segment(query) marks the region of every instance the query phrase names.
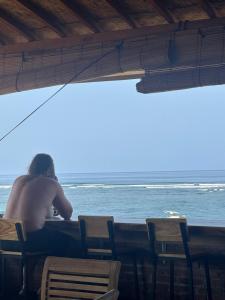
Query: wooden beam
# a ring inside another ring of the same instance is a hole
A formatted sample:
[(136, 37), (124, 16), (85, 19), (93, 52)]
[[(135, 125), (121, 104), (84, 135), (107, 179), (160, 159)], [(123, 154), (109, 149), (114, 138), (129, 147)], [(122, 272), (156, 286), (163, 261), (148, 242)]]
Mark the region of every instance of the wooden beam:
[(61, 0), (61, 1), (64, 5), (66, 7), (71, 10), (78, 19), (87, 27), (94, 33), (97, 33), (102, 31), (101, 27), (96, 23), (91, 13), (82, 5), (75, 1), (67, 0)]
[[(64, 38), (57, 38), (50, 40), (35, 41), (31, 43), (20, 43), (11, 45), (7, 45), (0, 48), (0, 54), (18, 53), (23, 52), (36, 51), (41, 50), (39, 51), (61, 48), (71, 47), (83, 45), (93, 43), (105, 43), (130, 39), (150, 37), (151, 36), (158, 36), (168, 34), (168, 35), (172, 32), (177, 29), (177, 24), (166, 24), (152, 27), (146, 27), (130, 30), (130, 29), (114, 31), (110, 32), (104, 32), (96, 34), (82, 35), (72, 36)], [(201, 29), (219, 27), (223, 28), (225, 25), (225, 18), (216, 18), (214, 19), (207, 19), (198, 21), (188, 22), (185, 27), (185, 34), (188, 34), (190, 32)]]
[(0, 18), (4, 21), (14, 30), (20, 34), (22, 34), (28, 41), (32, 41), (36, 40), (36, 36), (34, 33), (34, 31), (15, 17), (10, 14), (9, 12), (2, 8), (0, 8)]
[(209, 18), (213, 19), (211, 18), (215, 18), (219, 17), (217, 15), (217, 13), (215, 9), (212, 4), (213, 3), (211, 3), (207, 0), (202, 0), (202, 7), (205, 11), (209, 17)]
[(33, 13), (34, 15), (40, 19), (56, 33), (57, 33), (57, 35), (61, 37), (65, 37), (67, 34), (65, 27), (60, 22), (56, 16), (52, 13), (48, 11), (46, 11), (42, 6), (41, 8), (40, 4), (34, 3), (29, 0), (16, 0), (27, 9)]
[(170, 24), (175, 23), (174, 17), (172, 15), (165, 7), (161, 0), (148, 0), (151, 4), (162, 17)]
[(137, 28), (136, 24), (135, 23), (131, 17), (127, 14), (126, 9), (123, 4), (123, 1), (113, 0), (106, 0), (106, 1), (120, 16), (131, 28)]

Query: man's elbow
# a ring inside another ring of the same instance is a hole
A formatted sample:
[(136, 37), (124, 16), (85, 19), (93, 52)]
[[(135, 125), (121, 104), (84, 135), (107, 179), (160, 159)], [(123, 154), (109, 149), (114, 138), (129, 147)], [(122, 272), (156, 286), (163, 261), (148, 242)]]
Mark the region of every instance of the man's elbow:
[(69, 208), (65, 211), (64, 215), (64, 219), (66, 220), (70, 220), (72, 216), (73, 210), (72, 206), (71, 208)]

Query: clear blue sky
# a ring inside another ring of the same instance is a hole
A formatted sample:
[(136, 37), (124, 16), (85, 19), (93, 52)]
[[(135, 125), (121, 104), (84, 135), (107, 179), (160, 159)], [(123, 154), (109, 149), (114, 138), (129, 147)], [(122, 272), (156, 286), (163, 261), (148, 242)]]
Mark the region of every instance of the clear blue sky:
[[(48, 104), (24, 124), (19, 129), (0, 144), (0, 174), (16, 174), (25, 172), (32, 157), (39, 152), (49, 153), (54, 157), (57, 172), (97, 172), (174, 170), (225, 169), (225, 87), (221, 86), (193, 89), (181, 91), (145, 95), (137, 93), (135, 88), (136, 80), (125, 81), (70, 85)], [(54, 91), (58, 88), (56, 87), (0, 96), (0, 134), (2, 135), (24, 117)]]

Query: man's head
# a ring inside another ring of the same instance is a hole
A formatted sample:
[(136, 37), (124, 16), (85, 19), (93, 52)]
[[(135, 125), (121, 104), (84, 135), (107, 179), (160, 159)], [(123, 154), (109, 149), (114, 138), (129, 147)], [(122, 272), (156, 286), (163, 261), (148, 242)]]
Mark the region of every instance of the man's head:
[(39, 154), (37, 154), (33, 159), (30, 165), (28, 170), (28, 174), (31, 175), (35, 176), (42, 175), (50, 177), (55, 178), (55, 173), (53, 160), (50, 155), (41, 153)]

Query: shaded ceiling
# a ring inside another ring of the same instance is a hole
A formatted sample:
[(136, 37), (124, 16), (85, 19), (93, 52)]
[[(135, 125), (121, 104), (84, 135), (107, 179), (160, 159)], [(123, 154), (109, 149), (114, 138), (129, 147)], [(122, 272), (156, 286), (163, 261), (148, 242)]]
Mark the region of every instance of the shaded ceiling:
[(225, 1), (217, 0), (163, 0), (55, 0), (0, 0), (0, 94), (62, 84), (68, 81), (89, 64), (106, 53), (111, 53), (73, 80), (76, 82), (112, 80), (132, 78), (144, 78), (138, 85), (138, 90), (145, 93), (214, 84), (224, 84), (224, 51)]

